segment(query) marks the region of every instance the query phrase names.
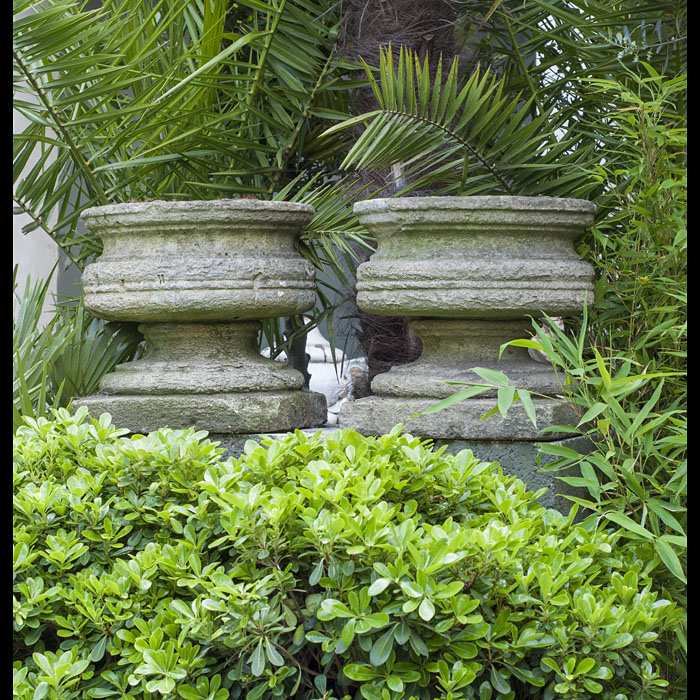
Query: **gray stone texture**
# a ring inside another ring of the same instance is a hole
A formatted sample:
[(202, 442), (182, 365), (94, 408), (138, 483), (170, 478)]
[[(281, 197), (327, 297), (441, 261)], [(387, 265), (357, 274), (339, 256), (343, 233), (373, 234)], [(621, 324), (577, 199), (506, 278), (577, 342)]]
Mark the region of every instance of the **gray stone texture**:
[[(434, 440), (435, 449), (445, 446), (448, 453), (455, 454), (465, 449), (471, 450), (475, 457), (483, 461), (498, 462), (505, 473), (518, 477), (526, 484), (529, 490), (535, 491), (546, 487), (547, 491), (539, 500), (545, 507), (553, 508), (567, 514), (572, 504), (565, 496), (573, 496), (584, 499), (590, 499), (587, 489), (570, 486), (557, 477), (581, 477), (578, 466), (555, 472), (540, 471), (540, 469), (556, 459), (554, 456), (540, 453), (536, 443), (525, 441), (478, 441), (456, 440)], [(551, 442), (551, 444), (564, 446), (584, 454), (589, 453), (594, 445), (585, 437), (578, 436)], [(587, 513), (580, 511), (578, 519), (584, 518)]]
[(583, 200), (536, 197), (424, 197), (368, 200), (354, 205), (359, 219), (377, 238), (378, 249), (368, 262), (358, 267), (357, 304), (363, 310), (372, 314), (432, 317), (502, 319), (541, 315), (542, 310), (553, 316), (580, 315), (586, 295), (590, 304), (593, 297), (593, 269), (578, 258), (573, 243), (593, 221), (595, 205)]
[[(426, 416), (409, 418), (464, 387), (444, 382), (484, 383), (484, 379), (469, 370), (474, 367), (486, 367), (506, 373), (512, 385), (532, 392), (539, 428), (578, 422), (574, 413), (553, 398), (562, 393), (561, 380), (550, 366), (535, 362), (524, 348), (508, 348), (499, 359), (501, 344), (529, 336), (530, 317), (579, 315), (585, 303), (593, 303), (593, 267), (579, 259), (573, 244), (593, 221), (596, 205), (582, 200), (541, 197), (478, 196), (377, 199), (355, 204), (355, 213), (377, 239), (377, 252), (357, 269), (358, 306), (367, 313), (415, 317), (410, 325), (424, 344), (420, 359), (375, 377), (372, 383), (373, 396), (344, 404), (340, 412), (339, 427), (352, 427), (365, 434), (381, 435), (400, 422), (413, 434), (439, 439), (502, 440), (524, 441), (537, 439), (537, 432), (519, 402), (510, 408), (506, 421), (497, 416), (484, 421), (479, 419), (495, 405), (495, 390)], [(548, 434), (550, 440), (568, 436), (564, 432)]]
[(86, 307), (96, 316), (111, 320), (148, 322), (227, 321), (276, 317), (301, 313), (312, 308), (316, 299), (314, 266), (295, 251), (294, 241), (301, 229), (313, 217), (313, 208), (305, 204), (246, 200), (154, 202), (112, 205), (87, 209), (82, 216), (89, 229), (103, 240), (104, 250), (99, 259), (87, 267), (83, 276)]
[(302, 374), (284, 363), (274, 361), (259, 354), (255, 343), (261, 323), (255, 322), (233, 323), (182, 323), (141, 324), (139, 328), (149, 342), (152, 350), (140, 360), (121, 364), (101, 381), (100, 389), (106, 392), (120, 394), (205, 394), (256, 391), (271, 392), (301, 389), (304, 383)]
[[(416, 361), (396, 367), (375, 377), (371, 386), (374, 393), (382, 396), (425, 397), (444, 398), (465, 387), (444, 382), (485, 383), (485, 379), (469, 370), (476, 366), (498, 370), (506, 374), (513, 385), (548, 396), (561, 394), (563, 377), (559, 376), (550, 365), (533, 361), (526, 348), (509, 346), (498, 358), (501, 345), (511, 340), (530, 337), (531, 323), (525, 320), (493, 321), (452, 319), (422, 319), (409, 322), (410, 327), (422, 341), (423, 348), (421, 356)], [(487, 390), (481, 397), (496, 396), (496, 390)]]
[(294, 249), (295, 238), (314, 213), (313, 207), (296, 203), (249, 200), (220, 200), (199, 202), (153, 202), (113, 205), (88, 209), (83, 216), (88, 227), (104, 241), (104, 254), (84, 270), (85, 306), (97, 317), (113, 320), (137, 321), (149, 344), (148, 354), (139, 360), (122, 364), (102, 379), (99, 394), (74, 401), (75, 407), (86, 405), (94, 416), (108, 411), (117, 424), (135, 432), (148, 432), (162, 427), (181, 428), (190, 427), (224, 433), (283, 430), (320, 425), (326, 420), (326, 403), (324, 395), (300, 390), (305, 381), (297, 370), (261, 356), (255, 348), (260, 319), (297, 314), (312, 309), (316, 298), (314, 267)]
[[(436, 403), (435, 399), (380, 396), (375, 395), (344, 404), (339, 415), (339, 428), (352, 428), (365, 435), (382, 435), (390, 431), (395, 424), (402, 423), (407, 432), (417, 436), (444, 439), (497, 440), (528, 441), (542, 439), (539, 431), (546, 426), (575, 424), (579, 421), (577, 415), (560, 400), (533, 398), (538, 428), (535, 428), (519, 402), (510, 407), (505, 420), (498, 414), (481, 421), (483, 416), (496, 405), (496, 399), (473, 398), (461, 401), (435, 413), (411, 418), (411, 416), (429, 408)], [(562, 439), (573, 434), (565, 432), (547, 433), (547, 440)]]
[(98, 416), (105, 412), (111, 415), (114, 424), (136, 433), (148, 433), (164, 427), (183, 429), (191, 427), (216, 433), (230, 434), (285, 431), (316, 426), (326, 422), (326, 397), (321, 393), (299, 390), (284, 392), (249, 391), (244, 393), (210, 394), (106, 395), (98, 394), (74, 401), (74, 407), (87, 406), (90, 415)]

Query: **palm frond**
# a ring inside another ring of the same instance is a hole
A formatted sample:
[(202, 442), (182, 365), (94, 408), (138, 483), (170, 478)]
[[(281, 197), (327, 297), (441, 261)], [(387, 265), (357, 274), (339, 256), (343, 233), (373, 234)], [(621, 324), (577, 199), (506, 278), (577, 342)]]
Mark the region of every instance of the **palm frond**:
[(138, 0), (105, 0), (99, 10), (89, 10), (87, 1), (49, 0), (41, 4), (16, 3), (13, 38), (15, 107), (28, 121), (28, 127), (14, 138), (14, 175), (16, 206), (33, 219), (28, 228), (44, 227), (81, 268), (100, 251), (100, 242), (78, 229), (79, 214), (90, 205), (141, 199), (207, 199), (253, 192), (265, 199), (297, 177), (311, 160), (324, 164), (337, 159), (342, 140), (317, 139), (327, 119), (347, 116), (347, 94), (332, 87), (348, 73), (347, 63), (332, 54), (339, 16), (324, 1), (250, 0), (250, 17), (230, 28), (231, 7), (223, 0), (142, 3)]
[(427, 58), (421, 63), (416, 55), (401, 47), (396, 68), (390, 46), (381, 56), (377, 80), (372, 69), (366, 65), (367, 76), (380, 108), (336, 125), (324, 133), (330, 135), (364, 120), (368, 126), (350, 150), (342, 164), (344, 168), (368, 169), (400, 164), (404, 174), (413, 181), (403, 192), (428, 186), (439, 187), (439, 194), (474, 194), (483, 192), (513, 194), (545, 194), (551, 190), (553, 182), (560, 183), (567, 177), (571, 191), (575, 191), (583, 179), (580, 169), (588, 154), (570, 137), (557, 138), (555, 134), (561, 126), (560, 120), (551, 108), (544, 113), (533, 116), (533, 97), (524, 100), (522, 94), (505, 94), (505, 79), (478, 67), (465, 82), (460, 83), (457, 58), (453, 60), (445, 78), (440, 63), (432, 82)]
[(143, 339), (135, 324), (107, 323), (91, 316), (85, 309), (82, 300), (77, 300), (77, 304), (59, 311), (57, 326), (59, 330), (66, 328), (72, 330), (65, 345), (50, 364), (48, 374), (54, 386), (64, 386), (63, 395), (59, 405), (66, 406), (72, 398), (90, 395), (98, 391), (100, 381), (104, 375), (112, 371), (118, 364), (134, 359)]

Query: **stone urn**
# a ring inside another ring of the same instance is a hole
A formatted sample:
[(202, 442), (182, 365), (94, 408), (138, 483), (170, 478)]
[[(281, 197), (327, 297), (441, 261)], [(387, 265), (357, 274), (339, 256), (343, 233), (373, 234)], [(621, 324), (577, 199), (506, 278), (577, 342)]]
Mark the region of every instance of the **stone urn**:
[[(498, 358), (501, 344), (530, 336), (531, 317), (549, 316), (566, 317), (579, 315), (593, 299), (593, 267), (579, 259), (573, 244), (592, 223), (596, 207), (589, 201), (544, 197), (474, 196), (377, 199), (355, 204), (355, 214), (377, 239), (377, 250), (369, 261), (359, 266), (357, 276), (357, 304), (365, 313), (413, 317), (409, 325), (424, 344), (420, 359), (376, 376), (371, 386), (375, 395), (344, 404), (340, 412), (339, 427), (351, 427), (365, 434), (382, 435), (399, 422), (412, 434), (439, 439), (505, 440), (534, 440), (544, 426), (576, 424), (578, 418), (554, 396), (562, 394), (561, 379), (549, 365), (534, 361), (525, 348), (510, 347)], [(430, 415), (410, 418), (464, 387), (444, 382), (484, 383), (483, 379), (469, 370), (474, 367), (485, 367), (505, 372), (512, 384), (542, 396), (533, 396), (539, 428), (533, 426), (519, 401), (512, 406), (505, 421), (499, 415), (479, 420), (495, 403), (495, 389)], [(567, 437), (567, 432), (551, 432), (544, 439), (555, 440)]]
[(163, 427), (182, 428), (193, 426), (217, 434), (276, 432), (321, 425), (326, 419), (325, 396), (303, 390), (304, 379), (297, 370), (261, 356), (255, 347), (261, 319), (299, 314), (312, 308), (316, 299), (314, 267), (295, 250), (294, 243), (303, 226), (313, 218), (313, 207), (285, 201), (233, 200), (128, 203), (86, 209), (82, 217), (88, 228), (102, 239), (104, 246), (102, 257), (86, 267), (83, 277), (85, 306), (93, 315), (107, 320), (140, 322), (139, 329), (148, 341), (149, 350), (143, 358), (122, 364), (102, 379), (99, 394), (74, 401), (74, 406), (87, 406), (91, 414), (110, 413), (115, 424), (135, 432), (149, 432)]

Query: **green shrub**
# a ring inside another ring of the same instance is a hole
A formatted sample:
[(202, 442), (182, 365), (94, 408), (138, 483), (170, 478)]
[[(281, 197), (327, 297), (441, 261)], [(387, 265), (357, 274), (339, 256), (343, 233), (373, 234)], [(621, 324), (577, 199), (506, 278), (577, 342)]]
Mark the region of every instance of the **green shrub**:
[[(607, 142), (606, 162), (596, 168), (595, 177), (605, 185), (606, 195), (598, 200), (601, 218), (581, 242), (579, 250), (596, 268), (596, 302), (578, 333), (551, 326), (547, 333), (535, 323), (536, 336), (533, 345), (568, 377), (562, 392), (581, 419), (576, 428), (596, 444), (587, 455), (543, 443), (542, 451), (558, 458), (544, 468), (552, 471), (580, 466), (582, 478), (561, 477), (589, 491), (583, 505), (617, 524), (629, 540), (652, 549), (662, 563), (653, 573), (653, 588), (685, 610), (687, 603), (687, 261), (687, 126), (684, 108), (687, 83), (685, 73), (674, 77), (661, 76), (645, 63), (639, 77), (631, 73), (626, 86), (614, 80), (591, 79), (590, 84), (616, 106), (605, 123), (594, 120), (590, 127)], [(685, 624), (680, 624), (663, 638), (663, 672), (672, 682), (668, 697), (686, 697), (687, 651)]]
[(322, 438), (297, 432), (262, 446), (251, 440), (240, 459), (221, 461), (221, 450), (201, 433), (167, 430), (126, 439), (105, 414), (98, 420), (58, 409), (55, 421), (28, 419), (14, 437), (14, 695), (20, 698), (170, 698), (222, 700), (226, 698), (375, 699), (664, 698), (666, 681), (657, 676), (655, 639), (677, 623), (681, 611), (651, 590), (650, 572), (659, 561), (602, 526), (574, 526), (575, 505), (568, 517), (542, 507), (521, 481), (464, 451), (455, 456), (432, 451), (430, 445), (396, 430), (381, 438), (367, 438), (347, 429)]

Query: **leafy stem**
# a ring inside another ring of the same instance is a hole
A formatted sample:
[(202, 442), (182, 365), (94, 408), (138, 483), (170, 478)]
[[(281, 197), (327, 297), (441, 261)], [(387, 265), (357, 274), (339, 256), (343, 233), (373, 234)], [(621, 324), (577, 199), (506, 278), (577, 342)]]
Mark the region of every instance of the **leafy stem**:
[(279, 22), (284, 11), (287, 0), (281, 0), (280, 4), (276, 11), (272, 21), (272, 24), (266, 37), (261, 55), (255, 71), (251, 87), (247, 94), (242, 121), (238, 136), (241, 137), (246, 126), (245, 115), (249, 112), (264, 73), (271, 44), (276, 33)]

